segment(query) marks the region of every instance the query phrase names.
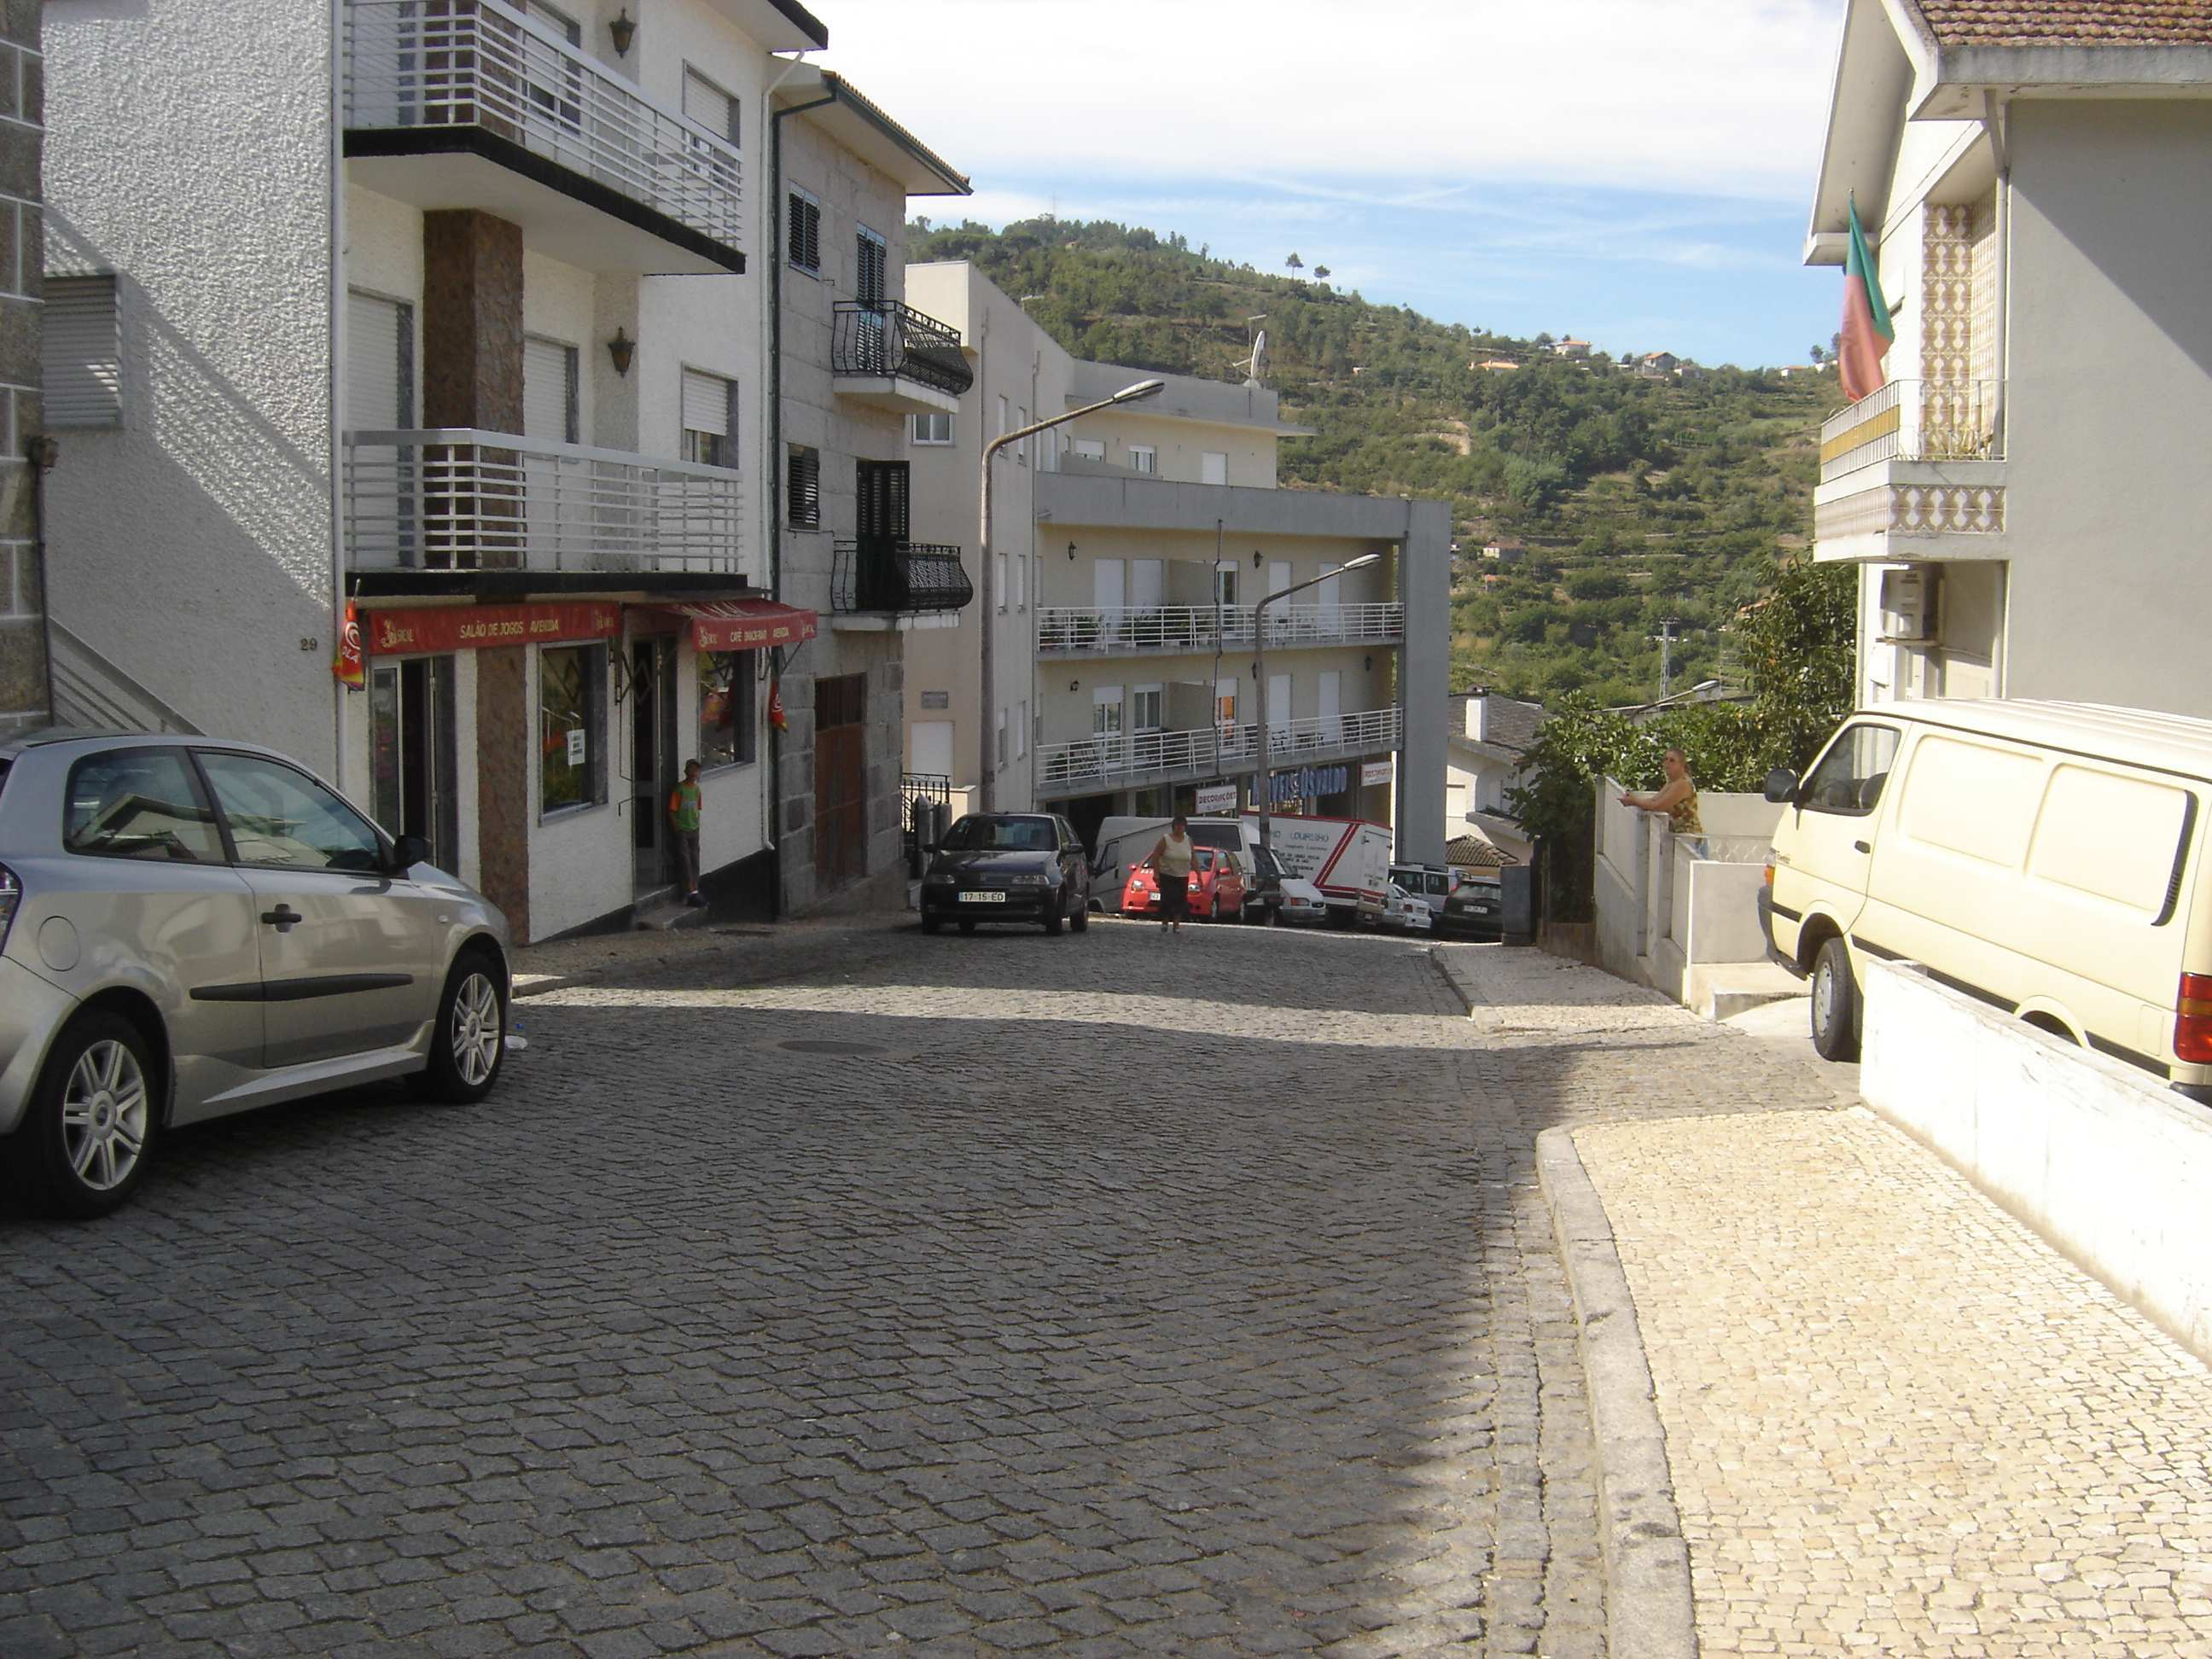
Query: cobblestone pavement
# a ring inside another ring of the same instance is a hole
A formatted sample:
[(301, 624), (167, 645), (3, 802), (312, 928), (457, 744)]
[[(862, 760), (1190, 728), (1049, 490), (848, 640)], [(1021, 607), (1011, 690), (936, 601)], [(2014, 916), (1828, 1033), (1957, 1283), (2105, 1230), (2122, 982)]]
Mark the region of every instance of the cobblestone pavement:
[(2203, 1365), (1928, 1153), (1862, 1109), (1829, 1115), (1753, 1115), (1699, 1125), (1694, 1135), (1662, 1121), (1581, 1129), (1574, 1142), (1608, 1212), (1649, 1354), (1692, 1566), (1700, 1643), (1705, 1653), (1939, 1655), (2212, 1655), (2212, 1378)]
[(677, 948), (520, 1006), (530, 1046), (489, 1102), (458, 1110), (369, 1091), (183, 1132), (127, 1211), (75, 1229), (0, 1215), (0, 1655), (184, 1652), (383, 1654), (1000, 1652), (1600, 1652), (1603, 1638), (1586, 1409), (1568, 1304), (1533, 1172), (1533, 1135), (1554, 1122), (1765, 1103), (1833, 1104), (1833, 1081), (1592, 972), (1524, 951), (1459, 946), (1483, 1006), (1469, 1018), (1422, 948), (1397, 941), (1221, 927), (1172, 940), (1117, 922), (1076, 937), (856, 933), (792, 981), (733, 985), (728, 958)]

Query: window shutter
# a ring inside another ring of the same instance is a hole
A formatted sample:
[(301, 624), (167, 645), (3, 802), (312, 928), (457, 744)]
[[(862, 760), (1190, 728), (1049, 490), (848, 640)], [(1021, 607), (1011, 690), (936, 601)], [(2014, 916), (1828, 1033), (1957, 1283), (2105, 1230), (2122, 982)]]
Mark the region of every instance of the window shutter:
[(348, 425), (356, 430), (404, 429), (413, 425), (411, 359), (412, 349), (411, 307), (400, 302), (353, 292), (348, 295), (348, 382), (346, 403)]
[(909, 464), (902, 462), (882, 464), (884, 473), (884, 497), (887, 533), (895, 543), (904, 544), (909, 540)]
[(47, 277), (45, 287), (42, 380), (45, 421), (47, 427), (113, 427), (121, 425), (118, 311), (116, 283), (112, 276)]
[(820, 245), (820, 228), (821, 211), (818, 204), (810, 201), (806, 204), (805, 220), (805, 251), (806, 265), (811, 270), (818, 270), (821, 263)]
[(728, 94), (686, 65), (682, 94), (683, 112), (688, 118), (717, 136), (735, 143), (738, 137), (737, 102)]
[(820, 263), (819, 236), (820, 210), (818, 205), (795, 190), (788, 194), (787, 259), (793, 266), (811, 271), (818, 270)]
[(528, 437), (556, 443), (580, 442), (577, 390), (578, 352), (575, 347), (555, 341), (532, 337), (525, 338), (523, 355), (523, 434)]
[(863, 230), (857, 234), (858, 270), (856, 275), (856, 298), (863, 306), (878, 307), (884, 303), (887, 262), (887, 245), (873, 233)]
[(787, 474), (788, 523), (798, 527), (817, 527), (819, 522), (819, 453), (812, 449), (794, 447), (788, 453)]
[(732, 436), (731, 418), (732, 382), (725, 378), (686, 369), (682, 376), (682, 421), (684, 429), (725, 438)]

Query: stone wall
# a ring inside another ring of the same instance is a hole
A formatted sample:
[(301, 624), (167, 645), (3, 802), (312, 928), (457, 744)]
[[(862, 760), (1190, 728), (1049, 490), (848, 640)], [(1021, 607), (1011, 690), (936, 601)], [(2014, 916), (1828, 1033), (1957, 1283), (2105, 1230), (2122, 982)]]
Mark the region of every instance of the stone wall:
[(26, 456), (27, 446), (41, 433), (39, 301), (43, 261), (40, 197), (44, 70), (39, 0), (8, 0), (0, 11), (0, 732), (41, 724), (49, 717), (44, 594), (34, 495), (36, 479)]

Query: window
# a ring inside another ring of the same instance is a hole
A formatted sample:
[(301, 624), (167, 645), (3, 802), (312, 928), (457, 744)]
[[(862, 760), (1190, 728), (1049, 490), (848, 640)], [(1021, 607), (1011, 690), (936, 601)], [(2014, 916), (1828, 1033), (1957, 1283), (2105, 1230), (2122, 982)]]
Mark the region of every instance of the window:
[(682, 372), (681, 395), (684, 459), (697, 464), (734, 469), (738, 464), (738, 388), (735, 380), (687, 368)]
[(863, 307), (881, 307), (886, 301), (887, 245), (884, 237), (863, 226), (856, 229), (856, 266), (854, 289), (855, 297)]
[(180, 750), (143, 747), (96, 755), (75, 763), (68, 777), (63, 841), (66, 851), (84, 855), (211, 864), (227, 862), (211, 811)]
[(996, 762), (1003, 767), (1008, 760), (1008, 736), (1009, 717), (1008, 710), (1003, 706), (997, 710), (996, 723)]
[(685, 117), (714, 136), (736, 146), (740, 139), (738, 100), (689, 64), (685, 66), (682, 92), (682, 110)]
[(1028, 751), (1030, 723), (1029, 705), (1027, 700), (1023, 700), (1018, 706), (1014, 726), (1014, 755), (1017, 759), (1024, 757)]
[(1225, 453), (1213, 452), (1203, 452), (1201, 455), (1201, 483), (1210, 485), (1227, 485), (1228, 457)]
[(1077, 459), (1101, 461), (1104, 459), (1104, 445), (1103, 441), (1078, 438), (1072, 438), (1069, 453)]
[(1011, 601), (1013, 609), (1018, 611), (1026, 609), (1025, 578), (1028, 562), (1026, 557), (1017, 556), (1012, 559), (1010, 569), (1012, 579)]
[(787, 512), (788, 526), (794, 528), (817, 529), (820, 526), (819, 452), (814, 447), (793, 445), (788, 447), (787, 464)]
[(543, 0), (524, 0), (518, 9), (566, 40), (570, 46), (580, 46), (582, 36), (580, 24), (565, 11)]
[(996, 589), (997, 610), (1003, 615), (1008, 609), (1009, 596), (1007, 582), (1008, 556), (1003, 553), (994, 553), (994, 578)]
[[(1018, 464), (1029, 465), (1031, 449), (1036, 441), (1036, 434), (1032, 434), (1016, 446)], [(1016, 416), (1016, 428), (1030, 425), (1029, 411), (1026, 406), (1018, 406)]]
[(1127, 446), (1128, 462), (1132, 470), (1142, 474), (1152, 475), (1157, 472), (1156, 448), (1152, 446), (1131, 444)]
[(604, 708), (607, 659), (603, 646), (543, 648), (539, 654), (539, 742), (541, 772), (540, 813), (550, 814), (568, 808), (599, 804), (605, 799)]
[(549, 338), (526, 336), (523, 347), (523, 434), (554, 443), (580, 443), (579, 382), (579, 350), (575, 346)]
[(951, 413), (944, 411), (927, 411), (909, 416), (909, 433), (911, 440), (915, 445), (933, 446), (951, 445), (954, 441)]
[(1215, 602), (1224, 606), (1234, 606), (1237, 602), (1239, 569), (1233, 562), (1223, 561), (1216, 567), (1215, 586)]
[[(414, 308), (405, 302), (356, 290), (348, 294), (346, 318), (346, 420), (349, 428), (358, 431), (410, 428), (414, 425)], [(47, 316), (51, 347), (54, 313), (50, 283)], [(53, 388), (48, 386), (49, 421), (51, 424)]]
[(1157, 732), (1164, 729), (1164, 688), (1161, 684), (1134, 687), (1132, 695), (1131, 718), (1133, 729), (1138, 732)]
[(258, 756), (201, 751), (199, 760), (228, 826), (238, 859), (242, 863), (299, 869), (374, 872), (385, 866), (384, 845), (373, 826), (355, 810), (320, 784), (286, 764)]
[(704, 769), (751, 763), (757, 755), (757, 653), (702, 653), (697, 657), (698, 726), (697, 755)]
[(819, 203), (810, 192), (793, 186), (787, 194), (787, 261), (793, 269), (811, 275), (820, 274), (820, 231), (821, 212)]
[(1808, 810), (1855, 816), (1867, 815), (1875, 810), (1898, 747), (1899, 733), (1893, 728), (1863, 724), (1850, 726), (1836, 739), (1801, 788), (1800, 800)]

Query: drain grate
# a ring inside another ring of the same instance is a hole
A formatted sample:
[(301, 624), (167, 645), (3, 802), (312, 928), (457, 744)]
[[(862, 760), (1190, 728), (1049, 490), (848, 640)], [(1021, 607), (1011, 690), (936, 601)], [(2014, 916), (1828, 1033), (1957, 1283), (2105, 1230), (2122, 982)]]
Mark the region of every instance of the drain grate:
[(876, 1054), (884, 1052), (881, 1046), (867, 1043), (823, 1039), (791, 1039), (774, 1045), (787, 1051), (841, 1056), (855, 1056)]

